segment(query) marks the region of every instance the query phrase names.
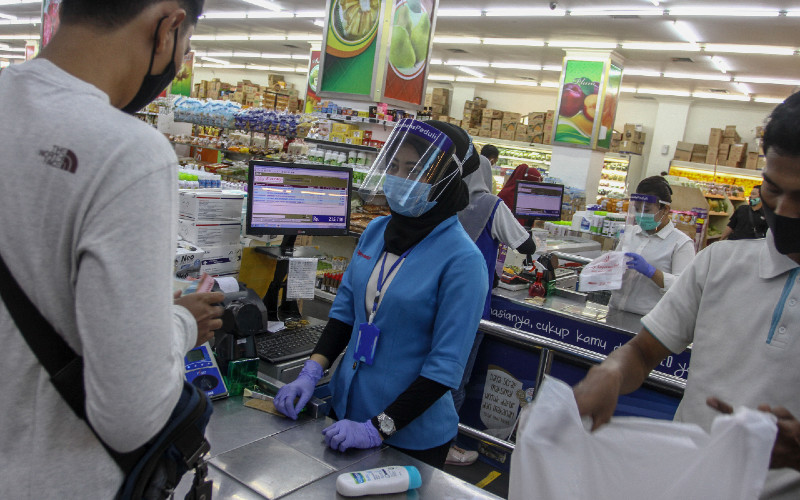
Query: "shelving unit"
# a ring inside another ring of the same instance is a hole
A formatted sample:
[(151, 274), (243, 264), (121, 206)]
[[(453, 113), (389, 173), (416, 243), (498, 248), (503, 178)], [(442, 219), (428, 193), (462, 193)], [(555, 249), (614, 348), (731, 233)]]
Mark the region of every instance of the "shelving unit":
[(393, 121), (381, 120), (376, 118), (362, 117), (351, 115), (341, 115), (329, 113), (312, 113), (312, 116), (318, 118), (330, 119), (338, 121), (354, 123), (364, 123), (382, 125), (386, 127), (394, 127), (397, 122)]

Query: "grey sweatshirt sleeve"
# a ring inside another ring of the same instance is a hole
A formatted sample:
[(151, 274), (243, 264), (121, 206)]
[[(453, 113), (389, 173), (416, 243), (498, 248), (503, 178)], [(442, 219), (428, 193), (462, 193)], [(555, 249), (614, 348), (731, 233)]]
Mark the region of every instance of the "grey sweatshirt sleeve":
[(84, 227), (77, 242), (76, 309), (85, 367), (84, 374), (87, 416), (103, 440), (116, 450), (123, 452), (132, 450), (146, 442), (164, 425), (180, 395), (184, 370), (183, 355), (196, 341), (196, 324), (189, 320), (189, 311), (173, 305), (172, 290), (172, 270), (176, 237), (177, 199), (174, 164), (165, 162), (163, 167), (150, 169), (129, 182), (118, 192), (101, 194), (89, 208), (83, 221)]

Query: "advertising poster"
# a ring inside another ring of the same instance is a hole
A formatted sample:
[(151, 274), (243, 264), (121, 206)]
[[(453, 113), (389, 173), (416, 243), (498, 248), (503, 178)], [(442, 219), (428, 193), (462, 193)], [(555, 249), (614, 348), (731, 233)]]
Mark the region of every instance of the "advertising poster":
[(374, 84), (376, 77), (376, 62), (380, 37), (380, 26), (385, 5), (390, 0), (328, 0), (328, 7), (321, 65), (319, 94), (336, 93), (354, 97), (370, 98), (374, 91)]
[(60, 19), (59, 14), (59, 10), (62, 0), (43, 0), (42, 23), (41, 44), (42, 48), (46, 46), (58, 28)]
[(189, 97), (192, 91), (193, 79), (194, 52), (191, 51), (185, 55), (181, 69), (172, 82), (171, 93), (175, 95), (180, 95)]
[(614, 64), (610, 64), (606, 89), (602, 109), (600, 127), (597, 144), (597, 148), (609, 149), (613, 133), (613, 128), (621, 85), (622, 77), (622, 68)]
[(305, 105), (305, 113), (312, 113), (315, 104), (321, 100), (317, 95), (319, 78), (320, 62), (321, 51), (317, 50), (312, 50), (310, 56), (308, 76)]
[(25, 47), (25, 60), (28, 61), (34, 59), (38, 53), (38, 43), (35, 41), (27, 41)]
[(597, 112), (600, 102), (600, 95), (605, 63), (600, 61), (567, 60), (562, 75), (562, 87), (559, 99), (559, 105), (554, 132), (553, 142), (592, 147), (592, 136), (595, 120), (598, 116)]
[(423, 104), (427, 74), (428, 73), (432, 39), (435, 26), (437, 0), (394, 0), (394, 9), (388, 62), (385, 72), (383, 100), (409, 103), (419, 106)]

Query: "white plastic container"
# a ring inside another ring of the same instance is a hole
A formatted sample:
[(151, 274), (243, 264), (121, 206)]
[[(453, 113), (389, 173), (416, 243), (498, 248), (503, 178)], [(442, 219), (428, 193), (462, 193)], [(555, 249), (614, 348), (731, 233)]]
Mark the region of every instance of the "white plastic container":
[(412, 466), (389, 466), (357, 472), (346, 473), (339, 475), (336, 482), (336, 489), (339, 494), (350, 497), (358, 496), (382, 494), (399, 493), (418, 488), (422, 485), (421, 477), (417, 468)]

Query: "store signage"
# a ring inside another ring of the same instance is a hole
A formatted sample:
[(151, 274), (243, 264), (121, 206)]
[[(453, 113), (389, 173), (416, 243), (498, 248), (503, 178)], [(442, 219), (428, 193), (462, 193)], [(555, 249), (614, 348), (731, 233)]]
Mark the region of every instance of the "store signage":
[[(606, 356), (630, 340), (631, 335), (548, 312), (543, 309), (527, 307), (493, 295), (491, 306), (491, 321), (513, 328), (561, 342)], [(655, 370), (685, 379), (688, 377), (690, 352), (686, 351), (679, 354), (671, 354)]]
[(41, 44), (42, 48), (47, 45), (58, 28), (60, 20), (59, 11), (62, 0), (44, 0), (42, 6), (42, 21)]
[(180, 71), (172, 82), (170, 93), (176, 95), (180, 95), (188, 97), (191, 95), (193, 80), (194, 51), (189, 51), (184, 57), (183, 63)]
[(553, 144), (563, 144), (594, 149), (609, 149), (622, 77), (622, 65), (612, 61), (610, 54), (593, 58), (581, 58), (573, 57), (568, 54), (564, 59), (553, 140)]
[(411, 104), (415, 106), (423, 106), (433, 37), (435, 28), (438, 0), (394, 0), (389, 48), (389, 57), (385, 64), (382, 97), (381, 101), (399, 104)]
[(313, 112), (314, 105), (320, 101), (319, 97), (317, 95), (320, 69), (321, 50), (312, 50), (310, 56), (305, 104), (305, 113), (309, 113)]
[(34, 40), (30, 41), (26, 41), (25, 50), (25, 59), (26, 61), (34, 59), (38, 53), (38, 42)]

